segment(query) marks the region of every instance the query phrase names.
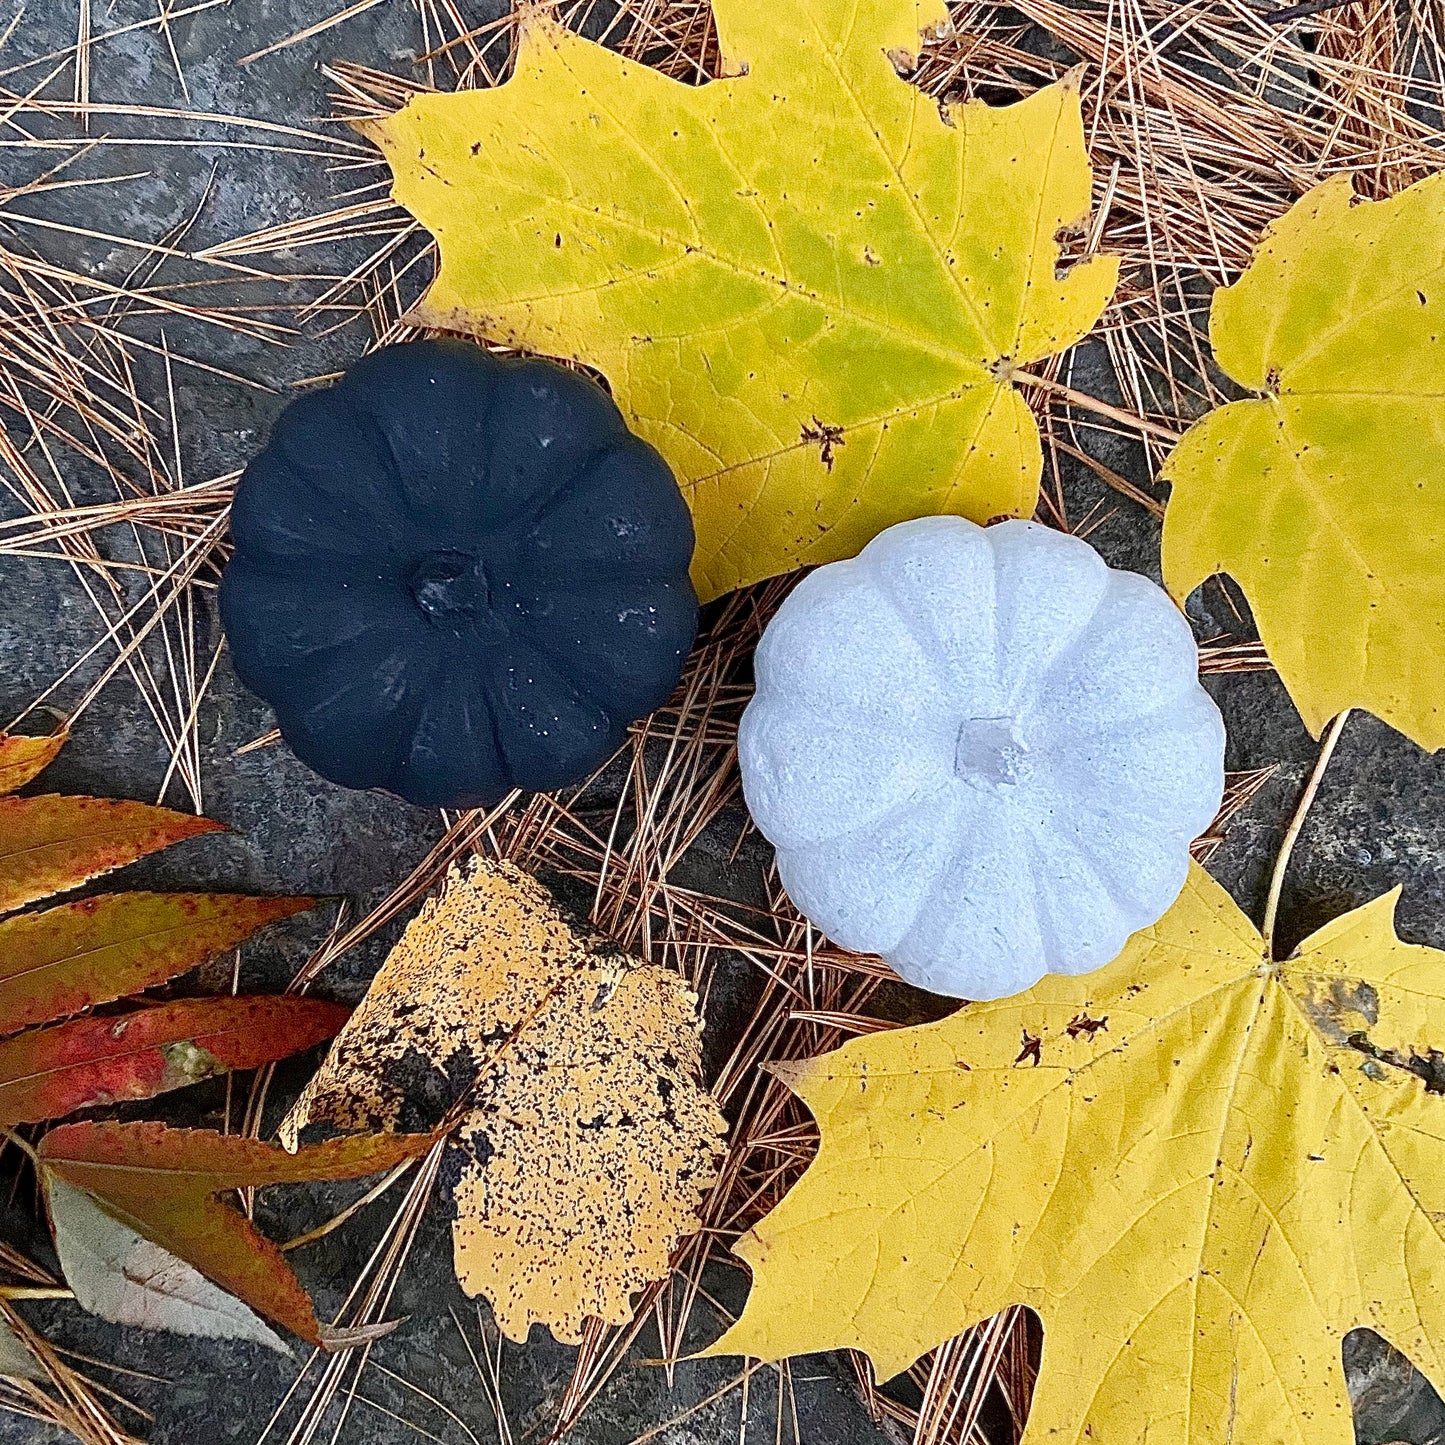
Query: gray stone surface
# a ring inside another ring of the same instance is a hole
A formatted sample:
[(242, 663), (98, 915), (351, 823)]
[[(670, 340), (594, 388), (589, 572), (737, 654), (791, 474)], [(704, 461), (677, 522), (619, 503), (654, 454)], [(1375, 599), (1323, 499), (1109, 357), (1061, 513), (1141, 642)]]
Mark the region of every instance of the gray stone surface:
[[(402, 879), (438, 834), (438, 819), (390, 800), (340, 791), (313, 777), (281, 747), (237, 757), (235, 750), (271, 725), (265, 708), (241, 689), (223, 661), (200, 719), (209, 812), (233, 826), (233, 835), (185, 845), (139, 871), (138, 880), (339, 894), (361, 908)], [(5, 241), (113, 277), (136, 263), (135, 251), (24, 226), (19, 216), (41, 216), (151, 242), (196, 215), (185, 245), (198, 247), (315, 210), (354, 177), (327, 174), (322, 161), (253, 147), (257, 134), (200, 123), (100, 113), (90, 127), (101, 143), (66, 170), (67, 177), (137, 174), (122, 187), (23, 198), (4, 206)], [(140, 30), (94, 46), (92, 92), (95, 98), (310, 124), (329, 109), (319, 64), (343, 56), (407, 74), (423, 42), (411, 0), (388, 0), (335, 28), (241, 69), (237, 58), (340, 10), (338, 0), (240, 0), (176, 20), (168, 29), (190, 96), (183, 94), (164, 35)], [(1403, 882), (1400, 924), (1405, 937), (1445, 946), (1445, 760), (1429, 757), (1372, 718), (1352, 720), (1296, 855), (1284, 898), (1280, 939), (1288, 945), (1334, 914)], [(432, 1217), (421, 1234), (394, 1304), (407, 1323), (376, 1348), (370, 1369), (340, 1439), (402, 1443), (420, 1428), (449, 1443), (498, 1437), (464, 1334), (476, 1348), (478, 1314), (453, 1283), (444, 1223)], [(67, 1347), (145, 1374), (110, 1381), (155, 1416), (147, 1432), (159, 1442), (255, 1440), (283, 1399), (296, 1367), (259, 1350), (117, 1331), (60, 1304), (34, 1308)], [(240, 465), (261, 440), (291, 381), (330, 370), (358, 354), (367, 338), (358, 328), (280, 349), (168, 319), (168, 342), (270, 388), (254, 388), (181, 367), (176, 396), (188, 480), (203, 479)], [(1317, 749), (1272, 675), (1212, 679), (1230, 731), (1228, 766), (1241, 770), (1279, 762), (1281, 772), (1236, 825), (1212, 869), (1256, 918), (1284, 822)], [(11, 716), (94, 639), (94, 617), (63, 565), (0, 560), (0, 720)], [(87, 714), (47, 786), (152, 799), (166, 770), (161, 739), (127, 683), (117, 681)], [(1372, 1337), (1358, 1331), (1346, 1347), (1363, 1441), (1445, 1442), (1445, 1412), (1431, 1389)], [(610, 1384), (576, 1438), (620, 1445), (705, 1398), (731, 1375), (728, 1362), (683, 1365), (670, 1393), (645, 1336), (634, 1359)], [(837, 1361), (804, 1360), (793, 1369), (804, 1439), (834, 1445), (879, 1441)], [(1147, 516), (1065, 462), (1069, 501), (1075, 518), (1104, 498), (1106, 515), (1090, 535), (1109, 562), (1157, 575), (1157, 529)], [(538, 1427), (566, 1381), (571, 1354), (536, 1330), (527, 1349), (506, 1348), (502, 1389), (516, 1440)], [(296, 1259), (323, 1310), (338, 1304), (338, 1282), (352, 1278), (381, 1226), (378, 1210)], [(33, 0), (0, 53), (0, 71), (72, 44), (79, 0)], [(246, 982), (261, 988), (283, 982), (326, 925), (323, 917), (277, 929), (246, 951)], [(736, 1438), (741, 1404), (737, 1390), (653, 1438), (671, 1445)], [(64, 153), (24, 150), (13, 128), (0, 135), (0, 185), (26, 184)], [(275, 1232), (286, 1236), (325, 1217), (325, 1195), (296, 1191), (264, 1205)], [(1248, 635), (1211, 583), (1192, 608), (1199, 636)], [(156, 0), (89, 0), (96, 34), (154, 16)], [(332, 973), (330, 988), (358, 993), (387, 943), (385, 936)], [(773, 1376), (760, 1374), (748, 1407), (756, 1438), (773, 1438)], [(21, 1200), (4, 1215), (6, 1235), (46, 1251)], [(219, 1089), (194, 1091), (185, 1118), (214, 1123), (223, 1097)], [(1137, 476), (1141, 458), (1123, 442), (1100, 453), (1109, 466)], [(5, 1439), (40, 1439), (38, 1426), (0, 1416)], [(53, 62), (3, 78), (17, 92), (39, 82)], [(1106, 394), (1109, 380), (1085, 362), (1074, 383)], [(19, 0), (0, 0), (0, 35), (20, 8)], [(186, 137), (204, 142), (176, 148), (135, 140)], [(719, 851), (714, 886), (728, 887), (728, 856)], [(38, 133), (75, 134), (63, 116)], [(490, 12), (474, 0), (462, 9), (479, 23)], [(301, 271), (312, 259), (300, 251), (281, 264)], [(69, 95), (68, 70), (48, 93)]]

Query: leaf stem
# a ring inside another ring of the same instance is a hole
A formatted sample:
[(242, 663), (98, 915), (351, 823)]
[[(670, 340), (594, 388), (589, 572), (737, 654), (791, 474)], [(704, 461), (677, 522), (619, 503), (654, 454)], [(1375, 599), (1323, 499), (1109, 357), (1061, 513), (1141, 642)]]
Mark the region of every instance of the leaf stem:
[(0, 1139), (20, 1149), (28, 1158), (33, 1165), (38, 1165), (38, 1155), (33, 1145), (14, 1130), (7, 1128), (0, 1128)]
[(1021, 370), (1009, 372), (1010, 379), (1022, 385), (1031, 386), (1058, 396), (1072, 405), (1107, 417), (1134, 430), (1149, 434), (1171, 443), (1178, 443), (1183, 433), (1096, 398), (1049, 378)]
[(324, 1237), (343, 1225), (349, 1219), (384, 1193), (416, 1160), (408, 1159), (398, 1164), (376, 1185), (336, 1215), (311, 1230), (285, 1241), (278, 1247), (284, 1252), (295, 1250)]
[(1264, 939), (1266, 959), (1274, 962), (1274, 931), (1284, 878), (1290, 857), (1318, 791), (1328, 764), (1351, 711), (1347, 707), (1334, 718), (1326, 731), (1317, 759), (1285, 833), (1272, 873), (1261, 930)]

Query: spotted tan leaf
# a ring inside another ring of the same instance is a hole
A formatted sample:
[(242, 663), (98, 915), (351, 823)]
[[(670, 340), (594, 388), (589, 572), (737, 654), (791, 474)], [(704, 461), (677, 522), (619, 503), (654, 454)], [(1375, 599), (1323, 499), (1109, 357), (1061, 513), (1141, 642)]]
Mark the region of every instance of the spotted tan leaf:
[(589, 1316), (620, 1324), (629, 1318), (631, 1292), (666, 1274), (671, 1251), (698, 1226), (697, 1204), (714, 1175), (726, 1123), (700, 1083), (701, 1049), (695, 997), (676, 973), (629, 957), (598, 936), (573, 931), (541, 884), (511, 865), (477, 862), (467, 875), (456, 870), (403, 936), (297, 1105), (282, 1137), (292, 1143), (308, 1121), (324, 1120), (346, 1129), (431, 1127), (450, 1114), (456, 1126), (447, 1162), (456, 1212), (453, 1231), (457, 1276), (469, 1294), (487, 1296), (503, 1333), (523, 1341), (533, 1321), (545, 1323), (559, 1340), (576, 1343)]

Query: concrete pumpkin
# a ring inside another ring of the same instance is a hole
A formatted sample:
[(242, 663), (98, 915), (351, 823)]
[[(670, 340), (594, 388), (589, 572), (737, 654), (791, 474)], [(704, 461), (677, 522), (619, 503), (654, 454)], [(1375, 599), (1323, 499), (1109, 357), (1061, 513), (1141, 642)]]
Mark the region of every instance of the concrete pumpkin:
[(492, 803), (514, 787), (546, 791), (584, 778), (619, 746), (629, 724), (661, 704), (675, 684), (695, 633), (697, 605), (688, 570), (693, 548), (692, 518), (669, 469), (652, 448), (629, 432), (611, 399), (594, 383), (551, 362), (497, 358), (469, 342), (421, 342), (384, 349), (356, 365), (337, 385), (291, 404), (240, 482), (232, 517), (235, 554), (223, 576), (220, 608), (241, 680), (274, 706), (281, 731), (299, 757), (323, 776), (350, 787), (381, 787), (421, 805), (458, 807)]
[(1222, 797), (1224, 730), (1217, 708), (1197, 682), (1197, 650), (1188, 624), (1161, 590), (1142, 576), (1109, 569), (1085, 541), (1018, 520), (985, 529), (955, 517), (932, 517), (888, 528), (855, 559), (827, 565), (801, 581), (770, 624), (756, 652), (757, 694), (743, 716), (739, 744), (745, 796), (761, 831), (776, 845), (781, 881), (798, 908), (839, 946), (884, 957), (907, 980), (940, 994), (987, 1000), (1024, 990), (1046, 972), (1081, 973), (1112, 960), (1131, 933), (1157, 921), (1186, 880), (1189, 844), (1210, 822)]

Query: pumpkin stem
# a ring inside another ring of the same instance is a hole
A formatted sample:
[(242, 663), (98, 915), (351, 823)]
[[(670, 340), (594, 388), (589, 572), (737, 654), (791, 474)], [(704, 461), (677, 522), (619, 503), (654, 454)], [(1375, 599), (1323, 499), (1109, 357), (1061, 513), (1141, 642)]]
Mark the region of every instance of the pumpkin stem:
[(1032, 769), (1028, 745), (1018, 734), (1012, 719), (1005, 717), (969, 718), (963, 722), (955, 741), (955, 774), (969, 783), (989, 789), (1013, 786), (1028, 776)]

